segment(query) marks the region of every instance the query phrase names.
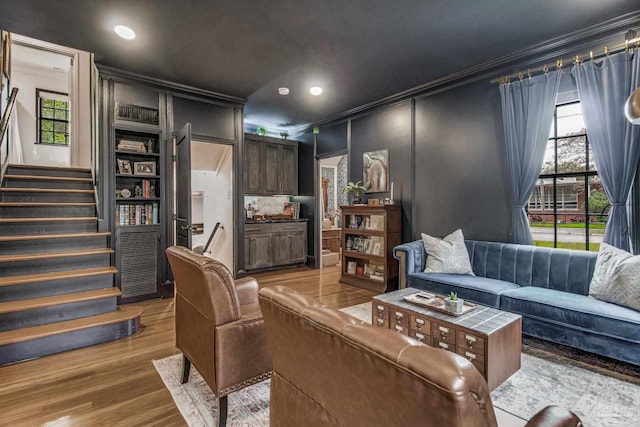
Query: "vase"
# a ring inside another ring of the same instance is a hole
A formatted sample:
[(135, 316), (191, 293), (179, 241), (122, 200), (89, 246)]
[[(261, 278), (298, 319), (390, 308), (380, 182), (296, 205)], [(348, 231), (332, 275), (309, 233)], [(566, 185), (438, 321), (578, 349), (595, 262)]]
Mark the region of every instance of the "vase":
[(460, 299), (453, 301), (448, 299), (444, 299), (444, 304), (445, 310), (450, 312), (453, 313), (461, 313), (463, 308), (464, 300)]

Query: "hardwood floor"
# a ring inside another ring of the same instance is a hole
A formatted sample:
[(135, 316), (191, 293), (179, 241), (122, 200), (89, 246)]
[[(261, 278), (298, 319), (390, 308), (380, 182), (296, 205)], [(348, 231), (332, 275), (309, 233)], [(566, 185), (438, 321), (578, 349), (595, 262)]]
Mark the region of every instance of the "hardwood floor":
[[(134, 304), (145, 308), (142, 318), (143, 329), (134, 336), (117, 341), (6, 366), (0, 368), (0, 426), (125, 426), (144, 425), (179, 426), (186, 425), (152, 363), (153, 359), (159, 359), (178, 353), (174, 345), (173, 299), (150, 301)], [(300, 268), (255, 275), (261, 287), (282, 284), (314, 297), (332, 307), (341, 308), (369, 301), (376, 293), (338, 283), (340, 267), (331, 267), (321, 270)]]

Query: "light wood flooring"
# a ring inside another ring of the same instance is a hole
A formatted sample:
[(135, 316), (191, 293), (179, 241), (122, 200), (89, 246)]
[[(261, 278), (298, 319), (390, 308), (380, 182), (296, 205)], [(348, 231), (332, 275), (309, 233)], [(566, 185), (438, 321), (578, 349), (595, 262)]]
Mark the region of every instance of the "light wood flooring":
[[(185, 422), (152, 364), (152, 360), (166, 357), (180, 352), (174, 346), (173, 299), (147, 301), (134, 304), (145, 309), (142, 319), (143, 329), (134, 336), (117, 341), (45, 357), (0, 368), (0, 426), (134, 426), (138, 425), (183, 426)], [(282, 284), (314, 297), (332, 307), (341, 308), (369, 301), (375, 293), (339, 283), (339, 267), (330, 267), (320, 270), (299, 268), (255, 275), (261, 287)]]

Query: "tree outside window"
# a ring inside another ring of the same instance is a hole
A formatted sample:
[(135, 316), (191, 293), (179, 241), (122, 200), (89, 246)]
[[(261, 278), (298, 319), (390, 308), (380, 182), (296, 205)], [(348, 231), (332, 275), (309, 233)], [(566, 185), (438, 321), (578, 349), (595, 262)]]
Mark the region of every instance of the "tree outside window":
[(36, 89), (36, 97), (38, 116), (37, 120), (38, 126), (38, 144), (45, 144), (60, 145), (69, 146), (70, 115), (69, 100), (68, 94), (40, 89)]
[(540, 176), (528, 204), (529, 221), (535, 245), (573, 249), (584, 249), (597, 251), (602, 240), (610, 204), (598, 176), (597, 167), (586, 133), (580, 102), (576, 101), (556, 106)]

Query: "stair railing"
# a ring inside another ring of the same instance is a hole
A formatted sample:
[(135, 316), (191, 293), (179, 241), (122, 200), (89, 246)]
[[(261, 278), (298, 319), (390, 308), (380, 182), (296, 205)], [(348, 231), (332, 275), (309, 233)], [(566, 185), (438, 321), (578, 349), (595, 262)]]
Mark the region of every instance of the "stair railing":
[(195, 252), (201, 254), (205, 254), (210, 245), (212, 241), (214, 236), (219, 228), (225, 229), (224, 228), (219, 221), (217, 222), (205, 246), (203, 247), (199, 246), (193, 249), (194, 251)]
[[(5, 172), (9, 162), (10, 145), (11, 143), (10, 139), (6, 137), (6, 133), (11, 116), (14, 109), (16, 99), (18, 91), (18, 88), (13, 88), (10, 95), (7, 106), (2, 116), (0, 123), (0, 183), (4, 177)], [(3, 150), (2, 146), (5, 142), (6, 140), (6, 145)], [(3, 158), (3, 153), (7, 152), (5, 158)]]

